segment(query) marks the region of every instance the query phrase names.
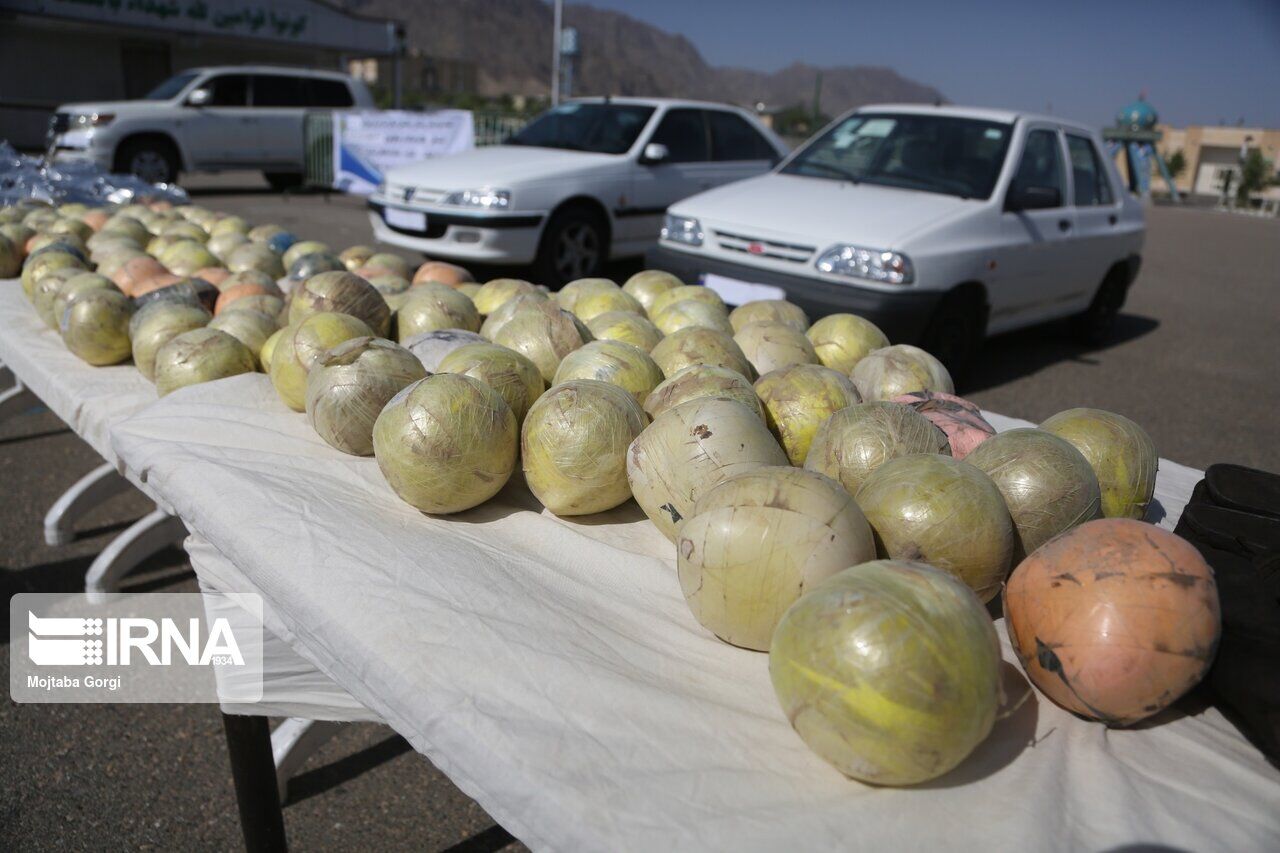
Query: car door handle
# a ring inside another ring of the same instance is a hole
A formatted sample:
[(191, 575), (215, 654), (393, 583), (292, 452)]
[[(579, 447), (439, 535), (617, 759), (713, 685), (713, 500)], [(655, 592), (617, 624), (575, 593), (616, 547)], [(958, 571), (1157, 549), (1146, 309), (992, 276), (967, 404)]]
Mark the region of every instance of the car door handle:
[(1058, 227), (1061, 232), (1068, 232), (1071, 228), (1071, 223), (1068, 219), (1063, 219), (1058, 221)]
[(1108, 216), (1108, 223), (1113, 226), (1117, 224), (1118, 219), (1116, 215), (1113, 214)]

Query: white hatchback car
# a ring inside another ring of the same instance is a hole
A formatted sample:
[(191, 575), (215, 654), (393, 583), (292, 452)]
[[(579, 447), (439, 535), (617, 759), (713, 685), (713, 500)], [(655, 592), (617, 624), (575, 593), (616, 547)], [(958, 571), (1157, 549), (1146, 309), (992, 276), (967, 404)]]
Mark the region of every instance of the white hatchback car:
[(381, 241), (462, 263), (534, 264), (536, 281), (553, 286), (598, 273), (606, 259), (641, 255), (655, 243), (667, 206), (692, 194), (766, 172), (786, 154), (786, 146), (748, 111), (721, 104), (664, 99), (598, 98), (569, 101), (544, 113), (500, 146), (488, 147), (390, 170), (369, 203), (374, 234)]
[(672, 206), (649, 266), (714, 286), (732, 301), (786, 297), (815, 316), (848, 310), (874, 320), (895, 342), (919, 342), (952, 366), (961, 368), (985, 336), (1075, 314), (1084, 335), (1097, 341), (1108, 333), (1139, 268), (1146, 223), (1140, 202), (1126, 191), (1095, 130), (1056, 118), (1003, 111), (946, 107), (885, 105), (863, 107), (836, 120), (768, 175), (695, 196)]

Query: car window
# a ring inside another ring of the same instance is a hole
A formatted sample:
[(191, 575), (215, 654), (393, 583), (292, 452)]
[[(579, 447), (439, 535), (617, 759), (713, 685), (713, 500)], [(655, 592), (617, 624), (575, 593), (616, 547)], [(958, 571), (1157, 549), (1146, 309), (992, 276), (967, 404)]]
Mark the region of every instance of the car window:
[(1065, 182), (1057, 132), (1052, 130), (1040, 129), (1029, 131), (1018, 170), (1013, 182), (1013, 188), (1038, 187), (1057, 189), (1062, 203), (1066, 204)]
[(673, 163), (700, 162), (709, 160), (709, 149), (707, 135), (707, 130), (702, 111), (695, 109), (674, 109), (667, 112), (649, 142), (667, 146), (668, 156), (666, 162)]
[(349, 87), (343, 81), (317, 78), (311, 78), (306, 81), (309, 105), (315, 107), (351, 107), (354, 103)]
[(776, 156), (776, 152), (756, 130), (741, 116), (724, 111), (710, 110), (705, 113), (711, 132), (712, 159), (718, 161), (736, 161), (769, 160)]
[(248, 105), (249, 76), (242, 74), (218, 75), (203, 83), (202, 87), (210, 90), (211, 96), (207, 106), (226, 107), (244, 107)]
[(190, 83), (198, 76), (198, 72), (183, 72), (167, 79), (143, 96), (144, 100), (168, 100), (176, 96)]
[(254, 75), (253, 86), (253, 107), (304, 107), (308, 105), (308, 95), (303, 78), (283, 75)]
[(1074, 189), (1074, 205), (1079, 206), (1109, 205), (1113, 203), (1112, 191), (1101, 161), (1092, 142), (1086, 138), (1068, 134), (1066, 138), (1072, 169)]
[(553, 108), (537, 117), (517, 133), (505, 140), (505, 145), (542, 147), (609, 154), (622, 154), (628, 151), (652, 116), (653, 107), (629, 104), (569, 102)]

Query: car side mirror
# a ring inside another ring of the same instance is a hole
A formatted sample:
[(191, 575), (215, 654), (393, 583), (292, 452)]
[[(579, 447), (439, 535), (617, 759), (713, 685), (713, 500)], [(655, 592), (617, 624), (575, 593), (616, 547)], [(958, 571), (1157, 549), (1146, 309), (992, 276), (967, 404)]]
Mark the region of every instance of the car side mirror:
[(640, 160), (643, 165), (652, 165), (664, 162), (669, 158), (669, 150), (666, 145), (659, 143), (649, 143), (644, 148)]
[(1006, 202), (1006, 210), (1013, 211), (1026, 211), (1048, 209), (1060, 207), (1062, 203), (1061, 192), (1057, 187), (1035, 186), (1014, 186), (1009, 190)]
[(212, 96), (211, 90), (207, 88), (197, 88), (188, 95), (186, 102), (188, 106), (197, 107), (203, 107), (208, 105)]

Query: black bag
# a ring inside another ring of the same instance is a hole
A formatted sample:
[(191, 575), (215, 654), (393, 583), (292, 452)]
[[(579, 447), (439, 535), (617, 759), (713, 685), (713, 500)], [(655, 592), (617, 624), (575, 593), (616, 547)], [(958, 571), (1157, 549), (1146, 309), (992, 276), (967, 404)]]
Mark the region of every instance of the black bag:
[(1280, 476), (1235, 465), (1217, 464), (1206, 469), (1205, 478), (1196, 487), (1174, 531), (1195, 546), (1214, 569), (1222, 612), (1223, 632), (1216, 658), (1196, 693), (1217, 706), (1272, 762), (1280, 766)]

